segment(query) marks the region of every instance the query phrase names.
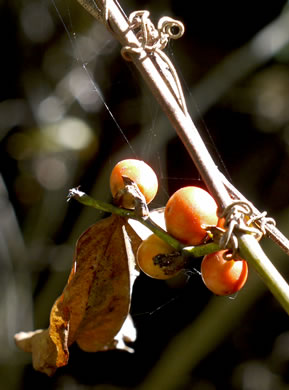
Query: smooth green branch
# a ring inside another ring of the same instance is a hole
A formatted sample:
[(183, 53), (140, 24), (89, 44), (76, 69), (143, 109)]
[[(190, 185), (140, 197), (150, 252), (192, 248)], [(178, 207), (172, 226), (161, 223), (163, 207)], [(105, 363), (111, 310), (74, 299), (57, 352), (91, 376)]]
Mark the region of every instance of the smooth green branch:
[(184, 255), (188, 256), (197, 257), (201, 257), (206, 255), (220, 250), (220, 248), (218, 244), (214, 242), (209, 242), (211, 243), (196, 246), (192, 246), (184, 247), (182, 251)]
[(258, 242), (252, 235), (246, 234), (240, 234), (239, 239), (239, 244), (240, 252), (241, 256), (247, 260), (256, 270), (264, 281), (272, 293), (283, 307), (289, 315), (289, 286), (285, 280), (271, 262), (263, 251)]
[(76, 200), (86, 206), (92, 207), (98, 210), (110, 213), (116, 214), (122, 217), (129, 218), (133, 218), (134, 216), (132, 211), (125, 209), (120, 208), (108, 203), (97, 200), (89, 196), (85, 193), (81, 191), (77, 188), (73, 188), (69, 190), (68, 199), (69, 202), (72, 198)]
[(138, 215), (135, 211), (122, 208), (113, 205), (93, 198), (89, 196), (85, 193), (81, 191), (77, 188), (74, 188), (69, 190), (68, 200), (74, 199), (86, 206), (92, 207), (99, 210), (106, 212), (115, 214), (125, 218), (130, 218), (136, 220), (142, 224), (175, 249), (177, 251), (181, 252), (185, 256), (196, 257), (200, 257), (213, 252), (219, 250), (219, 246), (215, 243), (210, 243), (202, 245), (185, 247), (184, 245), (170, 235), (148, 217), (143, 217)]

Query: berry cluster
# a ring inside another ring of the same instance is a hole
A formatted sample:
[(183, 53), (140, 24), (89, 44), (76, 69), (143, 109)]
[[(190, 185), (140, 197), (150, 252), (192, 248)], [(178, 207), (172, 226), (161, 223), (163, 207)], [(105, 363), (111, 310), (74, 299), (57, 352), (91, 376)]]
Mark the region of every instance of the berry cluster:
[[(167, 232), (186, 246), (194, 246), (202, 244), (208, 241), (208, 234), (204, 227), (208, 225), (219, 226), (223, 225), (223, 221), (219, 220), (217, 216), (217, 204), (210, 194), (203, 189), (195, 186), (188, 186), (180, 189), (171, 196), (165, 207), (164, 215)], [(125, 190), (125, 181), (122, 179), (127, 177), (135, 183), (148, 205), (153, 199), (158, 191), (158, 179), (151, 167), (144, 162), (134, 159), (121, 160), (113, 169), (110, 178), (110, 187), (113, 196), (119, 206), (130, 209), (135, 207), (133, 195)], [(217, 295), (230, 295), (241, 289), (247, 280), (248, 272), (248, 266), (246, 261), (241, 259), (233, 259), (227, 260), (224, 256), (226, 250), (221, 250), (204, 256), (201, 265), (201, 272), (203, 281), (207, 288)], [(137, 259), (140, 269), (152, 278), (161, 279), (166, 279), (175, 275), (167, 275), (162, 268), (155, 264), (154, 259), (158, 254), (170, 254), (175, 251), (171, 246), (154, 234), (151, 234), (138, 248)]]

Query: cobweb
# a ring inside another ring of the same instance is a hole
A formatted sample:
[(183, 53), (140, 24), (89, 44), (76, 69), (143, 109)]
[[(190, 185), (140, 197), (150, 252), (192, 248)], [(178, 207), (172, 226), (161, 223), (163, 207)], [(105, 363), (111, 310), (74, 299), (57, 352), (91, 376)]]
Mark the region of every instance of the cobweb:
[[(73, 204), (67, 205), (66, 198), (69, 188), (79, 185), (93, 197), (106, 201), (111, 201), (108, 183), (111, 170), (115, 163), (124, 158), (137, 158), (148, 162), (155, 170), (159, 179), (159, 192), (151, 207), (156, 208), (163, 207), (173, 191), (183, 186), (195, 183), (202, 184), (200, 177), (174, 130), (133, 66), (121, 59), (119, 45), (102, 24), (97, 22), (76, 2), (65, 0), (52, 0), (48, 2), (26, 2), (16, 9), (19, 14), (19, 41), (23, 46), (23, 65), (20, 77), (24, 98), (4, 101), (0, 106), (1, 122), (1, 135), (8, 159), (2, 164), (4, 205), (7, 197), (5, 184), (14, 190), (14, 204), (10, 203), (11, 214), (5, 226), (4, 239), (7, 260), (4, 275), (12, 275), (2, 283), (6, 293), (0, 308), (0, 317), (10, 330), (11, 338), (19, 329), (10, 323), (23, 324), (26, 329), (32, 328), (33, 321), (45, 312), (46, 319), (54, 299), (59, 295), (66, 279), (56, 289), (52, 275), (67, 274), (72, 262), (74, 245), (80, 234), (97, 219), (102, 217), (102, 213), (92, 212), (90, 208), (78, 208)], [(160, 299), (139, 311), (150, 316), (173, 302), (182, 294), (181, 289), (173, 289), (172, 297)], [(189, 107), (201, 122), (202, 118), (183, 78), (182, 83), (188, 96)], [(185, 286), (196, 278), (200, 279), (198, 272), (193, 269), (187, 272), (180, 286)], [(171, 44), (168, 49), (169, 55), (175, 63), (174, 48)], [(32, 303), (32, 296), (37, 297), (41, 305)], [(9, 243), (8, 236), (14, 238), (13, 249)], [(11, 173), (10, 167), (11, 159), (16, 170)], [(7, 341), (3, 333), (2, 345), (6, 345)], [(212, 140), (208, 137), (206, 141), (212, 146)], [(9, 236), (5, 230), (9, 226)], [(9, 351), (11, 346), (2, 349)]]
[[(115, 129), (114, 134), (118, 141), (118, 147), (113, 153), (106, 156), (102, 169), (97, 176), (91, 193), (96, 197), (104, 198), (101, 183), (106, 182), (111, 169), (116, 162), (123, 158), (137, 158), (149, 162), (156, 172), (159, 179), (160, 194), (153, 203), (153, 208), (159, 208), (164, 206), (170, 195), (170, 187), (174, 190), (185, 185), (201, 183), (201, 178), (188, 157), (185, 161), (191, 164), (191, 169), (185, 170), (185, 176), (181, 173), (179, 164), (183, 164), (181, 154), (186, 154), (185, 148), (176, 139), (176, 134), (146, 87), (140, 79), (133, 67), (126, 63), (121, 59), (119, 46), (112, 37), (99, 22), (94, 22), (84, 32), (80, 32), (77, 27), (69, 5), (66, 1), (56, 2), (51, 0), (56, 13), (67, 36), (74, 63), (69, 76), (72, 80), (77, 77), (76, 87), (74, 91), (75, 97), (84, 111), (97, 113), (104, 109), (109, 119), (109, 126)], [(117, 113), (110, 106), (109, 100), (102, 91), (102, 77), (109, 78), (104, 74), (105, 68), (100, 72), (96, 71), (103, 66), (100, 65), (109, 61), (112, 68), (114, 62), (122, 61), (127, 69), (125, 82), (118, 80), (114, 81), (117, 86), (108, 80), (103, 89), (118, 89), (118, 93), (123, 92), (124, 102), (117, 103), (127, 112), (126, 123), (121, 116), (121, 124), (118, 118), (119, 108), (115, 105)], [(212, 139), (196, 103), (193, 98), (187, 85), (179, 69), (185, 90), (189, 99), (189, 106), (198, 120), (206, 137), (207, 144), (211, 145), (217, 153)], [(180, 293), (175, 292), (173, 297), (148, 311), (137, 313), (136, 316), (151, 315), (175, 301)], [(183, 286), (189, 282), (191, 278), (200, 276), (198, 269), (193, 267), (183, 274), (183, 280), (179, 285)], [(134, 124), (135, 134), (127, 133), (126, 124), (130, 127), (132, 118), (136, 115), (124, 106), (137, 108), (139, 116)], [(135, 98), (135, 104), (131, 101), (130, 97), (126, 97), (126, 88), (132, 88), (126, 84), (132, 83), (138, 94)], [(173, 46), (171, 43), (168, 49), (169, 55), (175, 62)], [(173, 165), (175, 174), (171, 174), (169, 168)], [(131, 79), (127, 80), (127, 74), (131, 75)], [(80, 12), (87, 13), (82, 8)], [(168, 144), (172, 145), (169, 151)]]
[[(132, 78), (129, 82), (138, 84), (139, 94), (136, 98), (138, 112), (140, 116), (138, 125), (139, 129), (134, 137), (127, 135), (126, 127), (119, 120), (102, 92), (101, 81), (103, 74), (98, 74), (96, 70), (101, 61), (106, 62), (108, 57), (112, 57), (112, 61), (123, 61), (119, 55), (120, 47), (100, 23), (94, 22), (90, 28), (81, 33), (76, 29), (70, 10), (70, 5), (63, 1), (59, 3), (65, 4), (65, 9), (61, 11), (58, 4), (53, 0), (51, 1), (67, 35), (73, 57), (76, 62), (75, 69), (71, 70), (73, 77), (74, 71), (80, 79), (77, 85), (82, 84), (80, 91), (75, 91), (76, 98), (84, 110), (100, 110), (104, 107), (110, 117), (122, 140), (122, 145), (117, 155), (130, 155), (148, 161), (153, 160), (154, 169), (156, 169), (161, 182), (176, 180), (180, 181), (200, 180), (199, 174), (189, 175), (185, 177), (168, 175), (165, 165), (166, 156), (165, 145), (177, 136), (162, 113), (148, 90), (136, 74), (135, 70), (130, 65), (126, 65)], [(189, 103), (194, 115), (201, 124), (202, 129), (206, 132), (206, 143), (215, 146), (197, 105), (184, 79), (181, 79), (189, 98)], [(119, 79), (119, 93), (123, 92), (125, 101), (125, 90), (127, 86)], [(132, 112), (130, 116), (128, 111), (127, 123), (135, 119)], [(174, 57), (172, 44), (169, 49), (169, 56)], [(89, 95), (91, 99), (91, 104), (87, 103), (84, 99)], [(115, 85), (109, 85), (114, 89)]]
[[(19, 331), (47, 326), (51, 307), (65, 284), (72, 261), (75, 244), (80, 234), (103, 215), (91, 209), (66, 200), (68, 189), (80, 185), (85, 192), (100, 200), (110, 201), (108, 181), (111, 169), (118, 160), (130, 157), (146, 160), (154, 169), (159, 177), (160, 191), (151, 208), (163, 207), (171, 193), (179, 187), (194, 184), (203, 185), (199, 175), (167, 119), (132, 65), (121, 60), (119, 43), (75, 1), (63, 0), (38, 1), (28, 0), (24, 2), (10, 2), (2, 8), (6, 16), (8, 8), (12, 18), (3, 21), (3, 70), (2, 91), (9, 91), (0, 104), (1, 169), (0, 184), (1, 219), (0, 224), (0, 241), (1, 283), (0, 316), (2, 327), (0, 334), (0, 359), (5, 367), (1, 380), (5, 386), (13, 380), (23, 387), (22, 380), (29, 381), (25, 358), (20, 357), (14, 346), (13, 334)], [(135, 321), (142, 326), (151, 323), (152, 336), (158, 337), (172, 322), (183, 324), (199, 313), (210, 293), (200, 294), (201, 278), (197, 266), (185, 272), (182, 283), (173, 285), (140, 277), (136, 287), (137, 299), (133, 305)], [(177, 42), (168, 46), (167, 51), (177, 70), (186, 95), (189, 110), (206, 143), (217, 157), (217, 165), (225, 170), (202, 113), (215, 103), (231, 84), (251, 71), (253, 51), (236, 50), (233, 64), (219, 67), (219, 76), (214, 80), (214, 73), (192, 90), (186, 84), (186, 76), (182, 76), (184, 58), (177, 55)], [(266, 48), (264, 34), (261, 47), (257, 45), (257, 65), (269, 58)], [(288, 79), (287, 70), (281, 79), (272, 78), (268, 85), (268, 92), (277, 83)], [(281, 36), (279, 27), (268, 48), (271, 52)], [(129, 0), (121, 3), (129, 8), (134, 3)], [(261, 147), (256, 157), (264, 160)], [(264, 99), (263, 113), (269, 103), (269, 99)], [(276, 118), (276, 129), (280, 126), (280, 114)], [(232, 70), (232, 74), (220, 72), (223, 68)], [(159, 2), (151, 2), (150, 8), (158, 7)], [(150, 339), (146, 349), (150, 351), (153, 345)], [(160, 316), (169, 321), (161, 323)], [(240, 125), (234, 132), (243, 131)], [(95, 366), (95, 358), (89, 357)], [(271, 126), (270, 120), (266, 128)]]

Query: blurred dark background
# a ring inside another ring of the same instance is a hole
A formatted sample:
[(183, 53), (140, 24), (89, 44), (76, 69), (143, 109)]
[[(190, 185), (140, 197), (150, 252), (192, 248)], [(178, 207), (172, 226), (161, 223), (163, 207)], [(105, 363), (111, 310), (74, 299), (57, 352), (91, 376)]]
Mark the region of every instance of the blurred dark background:
[[(78, 236), (92, 223), (103, 217), (101, 213), (65, 200), (70, 187), (81, 185), (82, 190), (104, 201), (111, 201), (108, 183), (110, 171), (119, 158), (137, 157), (150, 163), (160, 178), (160, 191), (152, 207), (163, 206), (172, 192), (185, 185), (194, 184), (204, 186), (197, 171), (171, 126), (131, 63), (121, 60), (119, 43), (75, 1), (61, 0), (32, 1), (28, 0), (6, 2), (1, 0), (1, 54), (0, 145), (1, 149), (0, 204), (0, 280), (2, 292), (0, 298), (0, 388), (7, 390), (35, 388), (43, 389), (124, 389), (128, 388), (198, 390), (289, 390), (289, 324), (287, 315), (251, 268), (249, 282), (240, 293), (231, 298), (215, 298), (204, 286), (199, 275), (200, 259), (184, 275), (170, 282), (155, 281), (142, 274), (135, 284), (131, 311), (138, 333), (134, 354), (117, 351), (102, 353), (84, 353), (75, 345), (71, 346), (69, 364), (50, 378), (33, 370), (30, 354), (19, 351), (14, 344), (13, 335), (17, 332), (47, 327), (51, 306), (64, 287), (72, 262), (74, 246)], [(260, 209), (268, 211), (285, 235), (289, 235), (289, 16), (285, 1), (205, 1), (191, 2), (170, 0), (120, 2), (127, 14), (137, 9), (149, 9), (153, 23), (166, 14), (185, 23), (186, 33), (180, 40), (170, 43), (166, 51), (179, 72), (190, 112), (217, 164), (238, 189)], [(264, 250), (288, 280), (288, 257), (268, 240), (264, 240)]]

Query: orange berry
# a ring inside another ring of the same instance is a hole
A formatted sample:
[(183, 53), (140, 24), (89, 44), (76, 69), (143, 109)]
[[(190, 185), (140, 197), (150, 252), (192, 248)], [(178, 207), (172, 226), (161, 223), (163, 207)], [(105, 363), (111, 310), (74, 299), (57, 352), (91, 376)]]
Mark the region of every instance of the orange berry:
[(207, 236), (207, 232), (203, 229), (202, 225), (216, 225), (218, 221), (217, 212), (217, 205), (215, 201), (209, 193), (201, 188), (193, 186), (187, 186), (189, 187), (184, 187), (175, 192), (169, 199), (165, 208), (165, 220), (168, 233), (187, 245), (198, 245), (202, 243)]
[(240, 290), (244, 285), (247, 279), (248, 275), (248, 266), (246, 260), (225, 260), (223, 255), (227, 250), (222, 250), (206, 255), (203, 259), (201, 265), (201, 270), (202, 278), (207, 288), (217, 295), (230, 295)]
[(225, 227), (226, 219), (224, 218), (219, 218), (217, 223), (217, 227), (224, 229)]
[(176, 275), (166, 275), (163, 269), (157, 265), (154, 264), (153, 259), (156, 255), (161, 254), (169, 254), (174, 252), (174, 248), (173, 248), (155, 234), (152, 234), (142, 242), (138, 249), (137, 254), (137, 261), (139, 266), (141, 270), (149, 276), (156, 279), (168, 279)]
[[(126, 159), (117, 163), (114, 167), (111, 173), (110, 180), (110, 187), (113, 198), (114, 196), (115, 198), (120, 191), (124, 190), (125, 186), (122, 176), (125, 176), (131, 179), (138, 187), (140, 191), (144, 196), (147, 204), (151, 202), (155, 196), (157, 192), (158, 188), (158, 180), (156, 175), (152, 168), (147, 164), (143, 161), (134, 159)], [(134, 202), (130, 194), (124, 194), (119, 205), (125, 208), (134, 208)]]

